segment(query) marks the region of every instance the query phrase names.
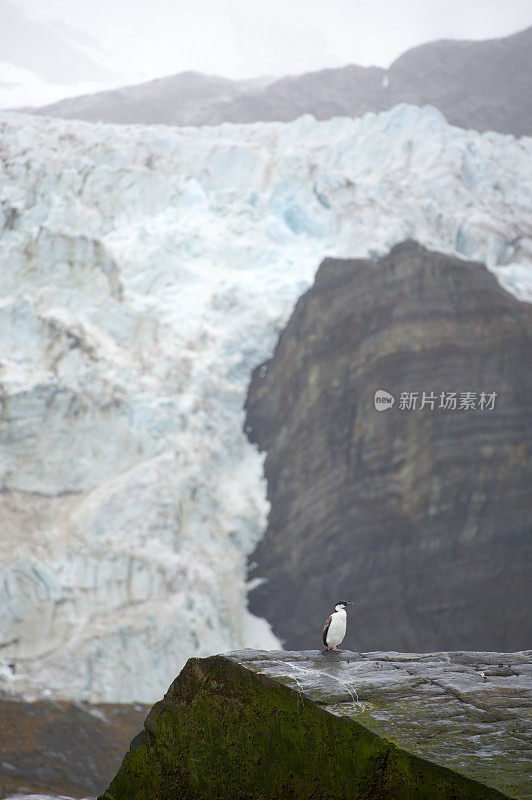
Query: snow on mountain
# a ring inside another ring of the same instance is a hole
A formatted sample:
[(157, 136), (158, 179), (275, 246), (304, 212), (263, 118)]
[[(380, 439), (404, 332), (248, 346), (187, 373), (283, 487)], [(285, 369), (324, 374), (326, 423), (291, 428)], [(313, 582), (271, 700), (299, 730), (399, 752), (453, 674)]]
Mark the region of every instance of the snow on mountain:
[(243, 404), (251, 369), (272, 354), (277, 334), (325, 255), (367, 258), (410, 236), (431, 247), (485, 261), (509, 291), (532, 300), (532, 140), (451, 128), (436, 109), (401, 105), (383, 114), (318, 122), (308, 115), (293, 122), (189, 128), (102, 125), (4, 113), (0, 117), (0, 380), (2, 414), (0, 420), (0, 626), (1, 636), (0, 687), (9, 692), (100, 701), (155, 700), (188, 657), (247, 646), (279, 646), (267, 623), (246, 611), (246, 559), (264, 530), (267, 510), (261, 457), (243, 433)]

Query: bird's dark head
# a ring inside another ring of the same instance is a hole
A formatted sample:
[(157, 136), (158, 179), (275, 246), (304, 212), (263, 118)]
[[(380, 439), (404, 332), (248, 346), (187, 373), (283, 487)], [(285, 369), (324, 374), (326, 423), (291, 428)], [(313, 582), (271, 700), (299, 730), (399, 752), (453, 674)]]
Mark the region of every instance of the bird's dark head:
[(338, 601), (335, 606), (335, 611), (337, 611), (343, 609), (345, 610), (346, 605), (351, 605), (355, 604), (349, 601)]

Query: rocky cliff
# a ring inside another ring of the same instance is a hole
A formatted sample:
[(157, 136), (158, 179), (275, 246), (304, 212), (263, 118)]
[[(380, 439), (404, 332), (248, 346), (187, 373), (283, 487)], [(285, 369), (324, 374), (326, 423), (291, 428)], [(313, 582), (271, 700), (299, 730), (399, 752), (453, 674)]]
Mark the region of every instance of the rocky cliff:
[(335, 116), (359, 116), (368, 111), (383, 111), (401, 102), (438, 107), (452, 125), (481, 130), (494, 130), (519, 136), (532, 134), (532, 105), (529, 87), (529, 65), (532, 54), (532, 27), (513, 36), (487, 41), (437, 41), (409, 50), (394, 62), (389, 69), (353, 65), (267, 81), (235, 81), (189, 72), (134, 86), (68, 99), (37, 109), (36, 113), (62, 117), (125, 123), (136, 122), (181, 125), (213, 125), (225, 122), (290, 121), (307, 112), (319, 119), (328, 119)]
[(166, 800), (171, 798), (233, 800), (294, 798), (390, 800), (490, 800), (507, 797), (525, 800), (532, 797), (532, 788), (527, 773), (529, 738), (525, 720), (530, 707), (531, 653), (496, 654), (474, 653), (441, 653), (426, 655), (375, 653), (270, 652), (244, 651), (205, 659), (191, 659), (146, 720), (144, 729), (134, 740), (118, 774), (100, 800)]
[[(532, 553), (530, 452), (532, 441), (532, 308), (507, 294), (483, 265), (432, 252), (413, 242), (404, 242), (379, 261), (325, 259), (310, 290), (300, 298), (271, 359), (255, 369), (247, 398), (246, 433), (267, 453), (265, 467), (271, 511), (266, 533), (252, 557), (252, 576), (265, 579), (251, 595), (251, 610), (267, 617), (288, 647), (302, 648), (318, 644), (322, 623), (339, 597), (354, 601), (346, 641), (355, 649), (520, 649), (530, 642), (529, 566)], [(395, 398), (394, 406), (376, 409), (375, 393), (383, 388)]]

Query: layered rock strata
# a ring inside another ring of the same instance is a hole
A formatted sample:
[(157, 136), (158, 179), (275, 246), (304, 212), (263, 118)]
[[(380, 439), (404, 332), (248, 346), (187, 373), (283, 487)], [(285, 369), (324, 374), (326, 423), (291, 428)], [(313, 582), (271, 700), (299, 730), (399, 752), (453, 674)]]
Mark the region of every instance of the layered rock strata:
[[(255, 369), (247, 398), (246, 432), (267, 454), (264, 466), (271, 508), (267, 530), (252, 556), (252, 576), (262, 581), (250, 596), (252, 612), (265, 616), (290, 649), (319, 645), (322, 624), (339, 597), (353, 601), (346, 642), (355, 649), (498, 649), (504, 651), (526, 647), (530, 639), (531, 487), (532, 403), (532, 308), (507, 294), (483, 265), (432, 252), (413, 242), (404, 242), (379, 261), (325, 259), (310, 290), (300, 298), (271, 359)], [(379, 389), (393, 395), (394, 405), (375, 407)]]

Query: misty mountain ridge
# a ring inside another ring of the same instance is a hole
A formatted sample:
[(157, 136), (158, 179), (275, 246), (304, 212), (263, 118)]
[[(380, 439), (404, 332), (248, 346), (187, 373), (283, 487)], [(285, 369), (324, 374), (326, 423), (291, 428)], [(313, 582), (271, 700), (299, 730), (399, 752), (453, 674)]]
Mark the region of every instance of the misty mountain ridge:
[(309, 112), (317, 119), (329, 119), (336, 116), (359, 116), (369, 111), (381, 112), (403, 102), (420, 106), (433, 105), (443, 113), (449, 123), (466, 129), (491, 130), (520, 136), (532, 134), (532, 95), (530, 91), (530, 66), (532, 55), (532, 26), (508, 37), (481, 41), (440, 40), (412, 48), (395, 60), (389, 69), (351, 65), (292, 76), (240, 81), (189, 71), (136, 85), (63, 100), (53, 104), (28, 110), (38, 114), (91, 121), (180, 125), (216, 125), (224, 122), (245, 123), (264, 121), (289, 121)]
[(118, 76), (89, 55), (84, 49), (100, 49), (98, 42), (82, 32), (61, 23), (47, 24), (31, 18), (8, 0), (0, 0), (0, 62), (30, 71), (46, 82), (59, 85), (74, 84), (84, 81), (108, 81)]

